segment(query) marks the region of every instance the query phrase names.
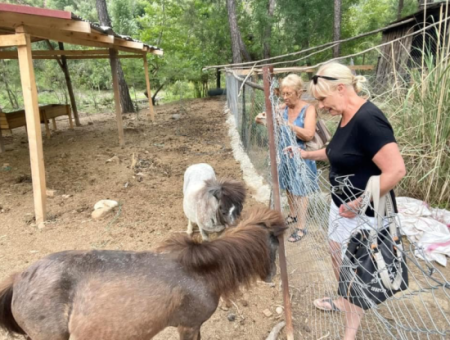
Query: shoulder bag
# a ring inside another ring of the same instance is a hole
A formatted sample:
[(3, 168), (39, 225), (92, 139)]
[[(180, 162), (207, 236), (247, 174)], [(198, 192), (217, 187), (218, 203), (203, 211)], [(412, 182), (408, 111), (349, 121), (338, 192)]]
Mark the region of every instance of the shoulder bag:
[[(376, 223), (371, 230), (357, 230), (350, 238), (340, 271), (338, 294), (353, 304), (367, 310), (381, 303), (398, 292), (408, 288), (408, 275), (405, 257), (403, 251), (403, 247), (395, 220), (395, 213), (391, 195), (388, 193), (380, 198), (380, 176), (374, 176), (369, 179), (363, 198), (364, 207), (362, 213), (364, 215), (371, 198), (373, 203)], [(388, 227), (384, 227), (386, 223), (384, 218), (385, 214), (388, 221)]]

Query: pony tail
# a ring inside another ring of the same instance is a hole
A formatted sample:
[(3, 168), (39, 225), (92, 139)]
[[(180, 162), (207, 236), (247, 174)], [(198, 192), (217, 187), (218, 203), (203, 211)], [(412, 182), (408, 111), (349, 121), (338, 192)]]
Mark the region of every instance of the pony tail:
[(0, 328), (7, 332), (25, 335), (26, 334), (23, 330), (17, 323), (13, 316), (11, 307), (13, 294), (13, 286), (15, 279), (18, 274), (14, 274), (6, 280), (0, 284)]
[(259, 207), (254, 209), (242, 219), (240, 225), (244, 226), (251, 225), (260, 225), (270, 229), (274, 236), (278, 237), (279, 235), (283, 234), (287, 227), (284, 219), (281, 213), (275, 210), (272, 210), (266, 207)]

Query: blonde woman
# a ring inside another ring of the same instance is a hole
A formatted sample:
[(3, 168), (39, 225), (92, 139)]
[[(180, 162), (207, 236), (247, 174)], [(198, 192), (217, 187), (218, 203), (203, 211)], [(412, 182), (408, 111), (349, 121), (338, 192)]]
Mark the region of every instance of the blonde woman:
[[(300, 151), (303, 159), (330, 161), (330, 182), (333, 188), (328, 230), (329, 244), (335, 277), (339, 280), (339, 272), (346, 246), (352, 232), (359, 226), (355, 217), (361, 203), (361, 194), (371, 176), (381, 175), (380, 195), (390, 194), (395, 202), (393, 189), (406, 174), (405, 165), (394, 136), (393, 129), (382, 111), (369, 101), (357, 95), (361, 91), (366, 80), (364, 76), (354, 76), (349, 68), (338, 63), (333, 62), (322, 66), (310, 82), (309, 91), (316, 99), (320, 108), (333, 116), (341, 116), (341, 120), (333, 137), (326, 148), (316, 151)], [(346, 316), (345, 340), (355, 340), (363, 312), (361, 308), (350, 303), (344, 296), (333, 301), (329, 296), (314, 301), (315, 307), (328, 312), (345, 312)], [(366, 220), (375, 225), (374, 212), (369, 208), (366, 213)], [(342, 186), (338, 178), (347, 177), (351, 185)]]
[[(294, 231), (288, 240), (291, 242), (296, 242), (300, 240), (306, 235), (305, 222), (307, 206), (307, 195), (318, 189), (316, 175), (317, 177), (317, 170), (315, 162), (310, 160), (304, 160), (308, 169), (307, 173), (310, 178), (306, 186), (302, 179), (298, 167), (291, 158), (283, 152), (283, 149), (291, 145), (294, 140), (300, 149), (305, 149), (305, 142), (310, 141), (314, 137), (316, 122), (316, 111), (314, 106), (301, 99), (301, 96), (304, 91), (304, 84), (301, 78), (293, 73), (283, 78), (280, 85), (281, 93), (284, 102), (277, 118), (278, 122), (278, 147), (280, 160), (279, 169), (278, 167), (280, 189), (286, 190), (287, 194), (290, 211), (286, 221), (289, 226), (295, 226)], [(257, 116), (256, 123), (263, 124), (263, 121)]]

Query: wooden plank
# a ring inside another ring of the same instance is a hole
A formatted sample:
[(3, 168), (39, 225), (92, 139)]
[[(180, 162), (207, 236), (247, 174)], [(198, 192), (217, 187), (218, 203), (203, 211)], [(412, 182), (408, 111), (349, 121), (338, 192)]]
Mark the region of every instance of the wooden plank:
[(148, 66), (147, 57), (145, 56), (143, 57), (144, 65), (144, 70), (146, 82), (147, 91), (149, 104), (149, 111), (152, 122), (154, 122), (154, 110), (152, 100), (150, 82), (149, 77)]
[(123, 127), (121, 110), (119, 94), (118, 74), (117, 67), (117, 51), (114, 49), (110, 49), (110, 62), (112, 74), (113, 86), (114, 94), (115, 110), (118, 130), (119, 140), (119, 145), (122, 146), (124, 145), (124, 134)]
[[(49, 30), (49, 29), (26, 26), (22, 26), (30, 35), (44, 39), (52, 40), (65, 43), (80, 45), (85, 46), (97, 47), (112, 48), (113, 44), (98, 41), (93, 38), (92, 35), (80, 33), (65, 31)], [(126, 47), (119, 46), (116, 48), (122, 51), (134, 53), (142, 51)]]
[(125, 47), (134, 49), (139, 50), (143, 52), (144, 46), (144, 44), (140, 42), (136, 42), (124, 40), (119, 38), (116, 38), (115, 42), (114, 40), (114, 45), (117, 46)]
[(25, 25), (32, 27), (47, 28), (47, 29), (68, 31), (84, 33), (91, 33), (91, 27), (89, 23), (84, 21), (76, 20), (64, 19), (49, 17), (44, 18), (36, 15), (31, 15), (11, 13), (0, 12), (0, 21), (2, 27), (15, 28), (20, 26)]
[(31, 52), (31, 43), (29, 35), (25, 35), (27, 43), (25, 46), (19, 46), (18, 49), (20, 73), (26, 117), (27, 131), (29, 143), (31, 170), (36, 222), (38, 225), (44, 222), (46, 217), (46, 183), (41, 131), (37, 92)]
[(50, 18), (71, 19), (72, 17), (71, 12), (59, 10), (47, 9), (35, 7), (7, 4), (0, 4), (0, 12), (10, 12), (7, 14), (11, 14), (15, 13), (43, 16)]
[[(79, 53), (78, 55), (75, 53), (71, 53), (67, 55), (55, 53), (56, 54), (47, 53), (49, 54), (43, 54), (40, 50), (38, 54), (36, 50), (32, 52), (33, 59), (37, 59), (42, 60), (42, 59), (53, 60), (60, 60), (62, 56), (66, 56), (66, 59), (102, 59), (109, 58), (109, 54), (108, 50), (104, 50), (108, 53), (105, 54), (97, 53), (92, 54), (88, 53)], [(0, 60), (2, 59), (9, 60), (13, 60), (18, 58), (17, 51), (4, 51), (0, 53)], [(117, 57), (120, 59), (142, 58), (142, 54), (119, 54)], [(56, 52), (60, 50), (55, 50), (53, 51), (44, 51), (47, 52)], [(90, 52), (88, 51), (78, 51), (81, 52)], [(73, 52), (78, 52), (76, 51), (70, 51)]]
[(23, 34), (9, 34), (7, 35), (0, 35), (0, 47), (6, 47), (21, 46), (26, 44), (26, 42), (25, 38)]

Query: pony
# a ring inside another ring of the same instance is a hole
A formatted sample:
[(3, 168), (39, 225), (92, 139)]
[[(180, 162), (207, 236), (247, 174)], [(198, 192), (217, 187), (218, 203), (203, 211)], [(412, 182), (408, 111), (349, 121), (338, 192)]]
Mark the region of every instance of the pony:
[(279, 239), (287, 228), (283, 217), (279, 212), (265, 208), (255, 208), (235, 227), (229, 228), (218, 238), (210, 242), (199, 242), (184, 234), (178, 234), (167, 240), (153, 252), (115, 251), (111, 250), (67, 251), (52, 254), (36, 262), (22, 272), (14, 274), (0, 285), (0, 327), (11, 333), (27, 335), (31, 340), (148, 340), (168, 326), (177, 327), (180, 340), (200, 340), (200, 329), (203, 323), (208, 320), (217, 308), (220, 297), (236, 293), (243, 286), (247, 287), (257, 279), (270, 281), (276, 272), (276, 255)]
[(187, 233), (192, 236), (193, 230), (193, 225), (197, 225), (200, 231), (203, 240), (209, 240), (209, 233), (216, 232), (220, 232), (228, 226), (234, 224), (236, 220), (240, 215), (242, 211), (246, 193), (244, 185), (238, 181), (226, 179), (216, 179), (214, 170), (209, 164), (203, 163), (190, 165), (185, 172), (184, 176), (183, 193), (183, 209), (188, 221)]

